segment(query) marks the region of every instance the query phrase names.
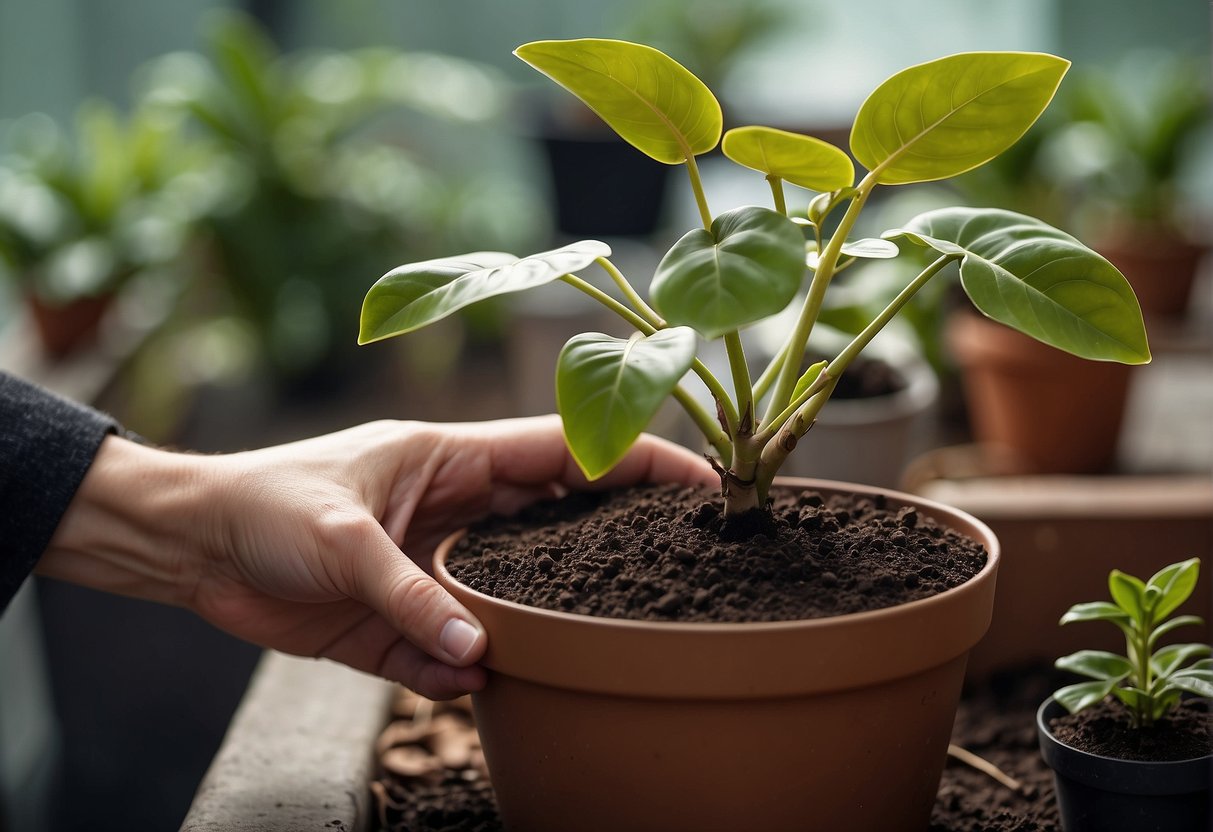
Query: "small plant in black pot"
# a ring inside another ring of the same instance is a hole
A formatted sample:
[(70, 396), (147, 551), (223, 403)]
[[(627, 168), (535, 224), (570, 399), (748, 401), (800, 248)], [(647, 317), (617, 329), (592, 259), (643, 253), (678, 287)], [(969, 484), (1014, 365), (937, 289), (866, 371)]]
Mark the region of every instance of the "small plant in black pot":
[(1213, 743), (1207, 699), (1213, 696), (1213, 660), (1210, 645), (1195, 643), (1158, 646), (1159, 638), (1179, 627), (1203, 623), (1193, 615), (1171, 616), (1195, 590), (1200, 560), (1194, 558), (1165, 567), (1146, 582), (1113, 569), (1108, 579), (1112, 600), (1074, 605), (1061, 619), (1061, 623), (1102, 620), (1118, 626), (1126, 637), (1126, 655), (1086, 649), (1057, 660), (1057, 667), (1092, 679), (1059, 689), (1038, 710), (1037, 725), (1042, 755), (1055, 774), (1059, 807), (1065, 832), (1115, 832), (1119, 831), (1197, 832), (1209, 829), (1209, 789), (1213, 766)]

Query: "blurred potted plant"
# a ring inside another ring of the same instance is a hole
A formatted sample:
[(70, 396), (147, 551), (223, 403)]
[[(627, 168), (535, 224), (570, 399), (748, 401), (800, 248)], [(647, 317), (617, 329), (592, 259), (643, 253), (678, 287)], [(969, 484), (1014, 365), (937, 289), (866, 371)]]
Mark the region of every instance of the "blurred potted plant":
[[(144, 100), (151, 106), (186, 114), (217, 155), (213, 175), (225, 192), (204, 220), (228, 292), (252, 327), (264, 361), (285, 387), (305, 392), (317, 383), (339, 382), (348, 375), (351, 340), (340, 334), (359, 306), (350, 281), (367, 270), (376, 271), (401, 257), (424, 256), (474, 236), (513, 244), (534, 232), (534, 205), (526, 189), (507, 174), (484, 175), (464, 161), (484, 148), (469, 142), (474, 125), (494, 118), (504, 103), (504, 90), (494, 74), (475, 65), (443, 56), (378, 49), (284, 55), (247, 16), (229, 11), (215, 16), (207, 30), (207, 55), (180, 53), (163, 57), (144, 70)], [(445, 164), (432, 148), (452, 144)], [(426, 130), (439, 133), (426, 145)], [(396, 118), (409, 107), (409, 121)], [(461, 131), (441, 130), (455, 122)]]
[(125, 121), (107, 102), (91, 101), (81, 105), (70, 138), (50, 119), (37, 113), (14, 122), (6, 129), (0, 165), (0, 262), (25, 294), (47, 354), (60, 358), (91, 339), (113, 296), (138, 272), (170, 263), (179, 254), (205, 201), (203, 184), (196, 175), (204, 160), (199, 148), (185, 141), (177, 118), (140, 107)]
[[(1112, 601), (1077, 604), (1062, 617), (1061, 624), (1100, 620), (1116, 625), (1125, 635), (1126, 655), (1086, 649), (1057, 660), (1056, 666), (1092, 680), (1061, 688), (1038, 709), (1037, 728), (1042, 755), (1054, 772), (1063, 827), (1068, 832), (1202, 832), (1209, 828), (1209, 794), (1213, 765), (1213, 736), (1210, 732), (1209, 698), (1213, 697), (1213, 661), (1209, 644), (1158, 645), (1159, 638), (1181, 626), (1203, 623), (1195, 615), (1170, 617), (1189, 597), (1196, 585), (1199, 561), (1195, 558), (1164, 567), (1146, 582), (1113, 569), (1108, 580)], [(1182, 699), (1188, 694), (1206, 701)]]

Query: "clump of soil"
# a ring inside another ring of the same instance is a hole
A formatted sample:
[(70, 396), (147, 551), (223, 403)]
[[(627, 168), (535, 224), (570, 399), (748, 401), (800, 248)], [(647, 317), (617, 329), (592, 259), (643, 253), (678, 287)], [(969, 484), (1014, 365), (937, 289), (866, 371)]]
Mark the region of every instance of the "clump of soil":
[(614, 618), (716, 622), (746, 622), (808, 619), (877, 609), (928, 597), (966, 582), (987, 562), (984, 547), (969, 538), (944, 528), (912, 507), (894, 507), (881, 496), (831, 495), (789, 490), (775, 493), (767, 530), (739, 541), (722, 541), (722, 502), (701, 490), (674, 486), (654, 486), (600, 494), (581, 493), (536, 506), (513, 518), (495, 518), (472, 528), (453, 553), (447, 565), (457, 580), (488, 595), (545, 609)]
[(1066, 714), (1049, 722), (1050, 731), (1060, 742), (1091, 754), (1120, 759), (1158, 762), (1187, 760), (1205, 756), (1213, 752), (1213, 717), (1206, 702), (1197, 700), (1182, 703), (1172, 713), (1148, 727), (1134, 728), (1130, 710), (1117, 699), (1107, 698), (1096, 705), (1075, 714)]

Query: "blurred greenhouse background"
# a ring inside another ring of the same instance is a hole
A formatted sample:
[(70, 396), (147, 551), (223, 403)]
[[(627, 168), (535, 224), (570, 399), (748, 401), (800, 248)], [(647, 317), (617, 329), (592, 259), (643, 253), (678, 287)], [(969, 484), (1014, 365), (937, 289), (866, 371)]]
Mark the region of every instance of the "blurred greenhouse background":
[[(612, 324), (559, 292), (482, 306), (408, 339), (356, 348), (358, 309), (369, 284), (398, 263), (474, 250), (538, 251), (579, 235), (606, 238), (624, 269), (644, 282), (665, 246), (696, 222), (686, 182), (607, 138), (510, 54), (526, 40), (586, 36), (637, 38), (666, 50), (717, 89), (730, 126), (757, 121), (846, 143), (845, 128), (866, 92), (897, 68), (955, 51), (1010, 49), (1053, 51), (1075, 64), (1047, 117), (1000, 162), (948, 185), (897, 190), (883, 199), (892, 225), (921, 208), (959, 199), (1034, 213), (1091, 242), (1132, 277), (1143, 249), (1163, 249), (1179, 260), (1140, 268), (1196, 273), (1196, 287), (1171, 290), (1149, 318), (1153, 342), (1182, 356), (1178, 384), (1190, 398), (1141, 404), (1127, 416), (1136, 436), (1103, 471), (1203, 471), (1213, 457), (1208, 436), (1188, 445), (1150, 420), (1168, 409), (1183, 429), (1208, 424), (1209, 385), (1187, 385), (1188, 363), (1207, 370), (1213, 334), (1207, 250), (1213, 227), (1213, 124), (1210, 119), (1210, 10), (1197, 0), (1156, 0), (1148, 7), (1118, 0), (847, 0), (633, 0), (611, 3), (469, 0), (463, 2), (120, 0), (0, 0), (0, 366), (106, 409), (151, 441), (202, 451), (228, 451), (292, 439), (376, 418), (479, 419), (551, 411), (554, 356), (569, 334)], [(180, 823), (258, 654), (179, 612), (42, 581), (0, 624), (0, 829), (171, 829)], [(972, 439), (943, 332), (951, 295), (943, 282), (912, 308), (904, 335), (940, 377), (943, 398), (915, 451)], [(844, 330), (904, 277), (880, 268), (844, 289), (830, 321)], [(709, 193), (744, 199), (754, 187), (709, 158), (703, 166)], [(686, 440), (674, 418), (657, 429)], [(46, 666), (51, 690), (32, 683)]]

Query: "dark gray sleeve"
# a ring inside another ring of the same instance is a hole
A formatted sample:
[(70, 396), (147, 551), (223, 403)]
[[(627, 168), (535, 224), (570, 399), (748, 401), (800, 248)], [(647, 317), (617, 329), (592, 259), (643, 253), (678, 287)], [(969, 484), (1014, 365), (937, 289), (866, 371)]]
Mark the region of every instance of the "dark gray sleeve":
[(6, 607), (47, 546), (54, 531), (89, 468), (105, 435), (118, 431), (117, 423), (106, 415), (67, 400), (10, 375), (0, 372), (0, 612)]

